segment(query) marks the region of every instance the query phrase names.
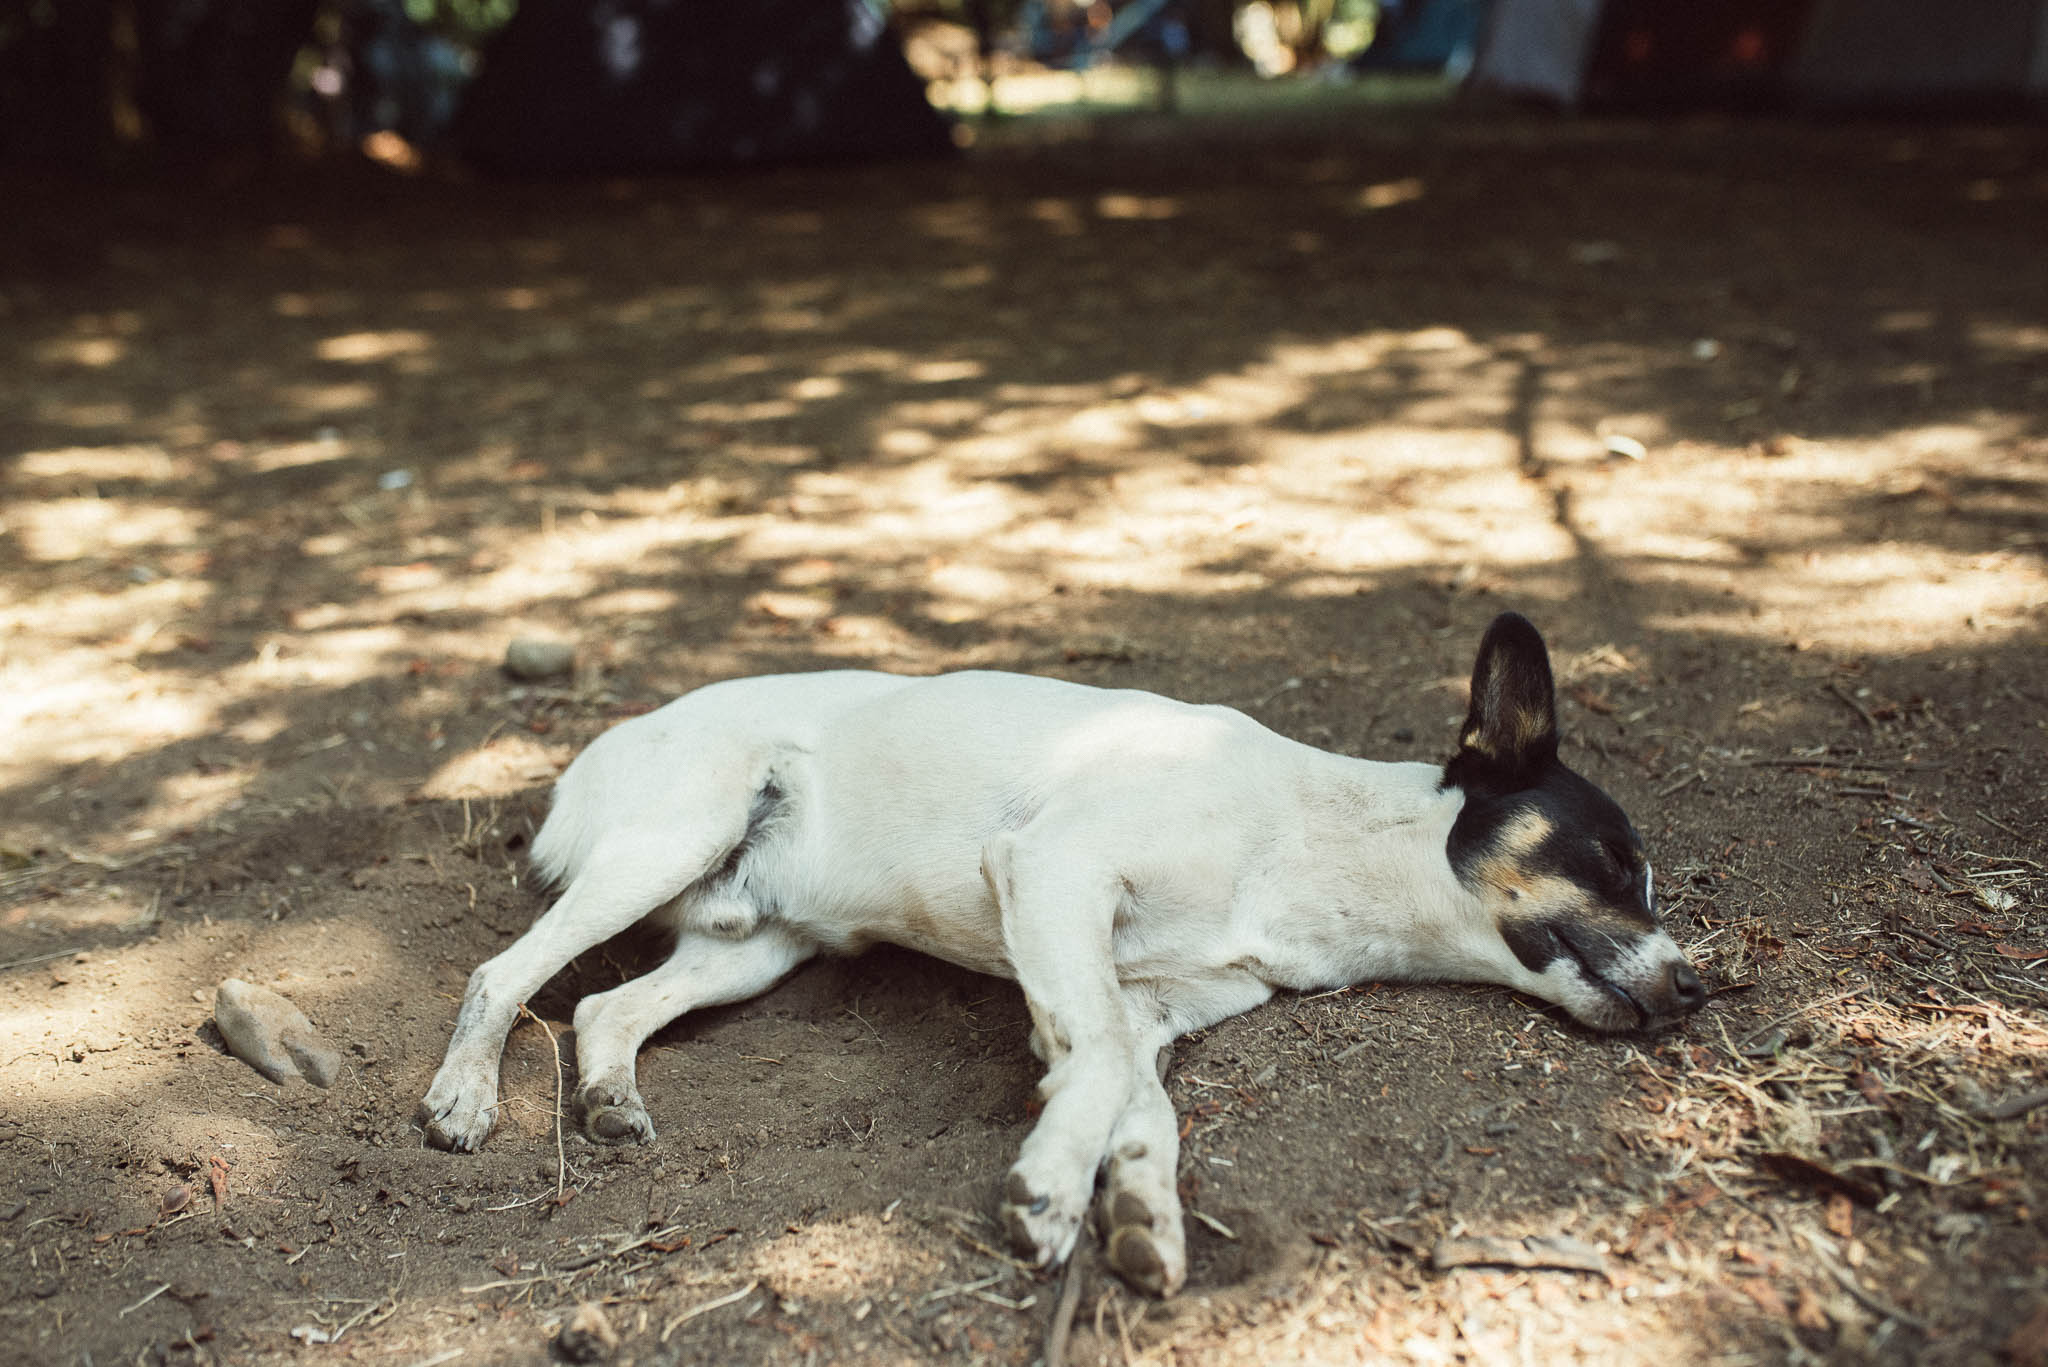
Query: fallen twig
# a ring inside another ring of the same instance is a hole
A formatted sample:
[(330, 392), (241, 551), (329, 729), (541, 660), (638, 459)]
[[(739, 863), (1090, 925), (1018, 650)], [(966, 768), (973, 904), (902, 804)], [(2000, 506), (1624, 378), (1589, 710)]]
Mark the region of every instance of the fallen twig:
[(2048, 1103), (2048, 1089), (2038, 1089), (2018, 1094), (1974, 1109), (1979, 1118), (1989, 1120), (2008, 1120), (2018, 1118)]
[(919, 1305), (924, 1306), (958, 1295), (971, 1293), (992, 1286), (1010, 1274), (1006, 1271), (1000, 1271), (981, 1278), (967, 1282), (939, 1288), (925, 1294), (919, 1298)]
[(1882, 1191), (1868, 1183), (1794, 1153), (1777, 1151), (1760, 1154), (1755, 1162), (1757, 1166), (1779, 1178), (1831, 1194), (1839, 1194), (1867, 1207), (1874, 1207), (1883, 1197)]
[(665, 1344), (674, 1331), (690, 1320), (724, 1307), (740, 1302), (753, 1293), (760, 1286), (759, 1279), (754, 1279), (736, 1291), (703, 1303), (683, 1312), (666, 1322), (658, 1339)]
[(1088, 1250), (1084, 1240), (1070, 1258), (1066, 1267), (1059, 1296), (1049, 1330), (1044, 1356), (1044, 1367), (1065, 1367), (1065, 1354), (1084, 1279), (1084, 1265)]
[(1661, 799), (1671, 796), (1696, 783), (1704, 782), (1706, 776), (1701, 770), (1694, 768), (1683, 777), (1657, 791), (1655, 796)]
[(1880, 1316), (1894, 1319), (1923, 1333), (1929, 1332), (1930, 1326), (1927, 1321), (1908, 1312), (1863, 1287), (1850, 1270), (1839, 1262), (1823, 1240), (1805, 1230), (1800, 1230), (1800, 1237), (1806, 1242), (1822, 1265), (1852, 1297)]
[(1742, 1038), (1741, 1044), (1746, 1045), (1773, 1029), (1797, 1019), (1803, 1014), (1841, 1003), (1869, 992), (1870, 988), (1866, 985), (1856, 987), (1804, 1005), (1771, 1020)]
[(1904, 935), (1928, 945), (1944, 953), (1955, 954), (1954, 947), (1933, 936), (1909, 926), (1901, 920), (1887, 927), (1894, 933)]
[(439, 1367), (444, 1364), (462, 1356), (465, 1350), (461, 1348), (455, 1348), (446, 1350), (433, 1356), (421, 1359), (413, 1363), (409, 1367)]
[(1359, 1224), (1378, 1237), (1419, 1259), (1429, 1257), (1429, 1250), (1419, 1243), (1396, 1231), (1389, 1226), (1362, 1213), (1356, 1217)]
[(2023, 841), (2029, 838), (1994, 816), (1981, 810), (1976, 810), (1975, 814), (1980, 818), (1995, 828), (2007, 834)]
[(565, 1190), (566, 1160), (563, 1132), (564, 1081), (559, 1050), (549, 1025), (529, 1009), (525, 1003), (519, 1003), (519, 1012), (539, 1024), (547, 1038), (555, 1073), (556, 1093), (554, 1116), (554, 1133), (558, 1156), (558, 1171), (555, 1198), (559, 1203)]
[(943, 1221), (944, 1227), (950, 1230), (962, 1243), (981, 1255), (1006, 1263), (1015, 1268), (1032, 1274), (1038, 1270), (1035, 1266), (993, 1247), (976, 1237), (959, 1224), (952, 1221)]
[(1832, 681), (1827, 686), (1827, 690), (1856, 713), (1868, 729), (1874, 732), (1878, 729), (1878, 723), (1874, 716), (1852, 695)]
[(488, 1291), (530, 1286), (548, 1282), (564, 1282), (574, 1279), (580, 1270), (575, 1271), (563, 1269), (520, 1278), (503, 1279), (460, 1288), (461, 1294), (473, 1295)]
[(0, 964), (0, 972), (50, 961), (83, 952), (83, 946), (28, 957)]
[(1588, 1243), (1565, 1236), (1527, 1236), (1517, 1240), (1482, 1236), (1441, 1239), (1431, 1253), (1431, 1264), (1438, 1270), (1477, 1265), (1500, 1265), (1529, 1269), (1552, 1269), (1589, 1272), (1612, 1279), (1605, 1257)]
[(659, 1229), (609, 1249), (583, 1255), (560, 1262), (557, 1266), (563, 1271), (572, 1271), (617, 1258), (643, 1247), (652, 1247), (656, 1253), (671, 1253), (691, 1241), (686, 1235), (679, 1240), (674, 1239), (686, 1226), (680, 1224)]

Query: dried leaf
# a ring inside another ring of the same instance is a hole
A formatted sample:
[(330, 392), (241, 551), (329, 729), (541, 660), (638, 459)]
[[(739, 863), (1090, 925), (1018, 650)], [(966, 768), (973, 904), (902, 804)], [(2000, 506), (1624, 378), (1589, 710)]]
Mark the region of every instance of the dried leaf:
[(1747, 1295), (1767, 1314), (1777, 1318), (1786, 1318), (1790, 1312), (1781, 1295), (1768, 1281), (1758, 1279), (1738, 1282), (1740, 1289)]
[(2008, 924), (1971, 920), (1957, 921), (1952, 928), (1957, 931), (1974, 934), (1993, 939), (2000, 938), (2013, 928)]
[(1851, 1081), (1869, 1103), (1888, 1110), (1894, 1109), (1894, 1103), (1889, 1093), (1874, 1073), (1866, 1070), (1855, 1072), (1851, 1077)]
[(1798, 1292), (1797, 1303), (1792, 1313), (1793, 1321), (1798, 1327), (1812, 1331), (1825, 1332), (1830, 1328), (1830, 1320), (1818, 1297), (1810, 1287), (1801, 1286)]
[(1837, 1192), (1828, 1197), (1825, 1215), (1825, 1222), (1828, 1229), (1839, 1238), (1846, 1240), (1854, 1235), (1854, 1205), (1847, 1195)]
[(227, 1186), (228, 1164), (224, 1158), (216, 1155), (209, 1158), (209, 1181), (216, 1210), (223, 1207), (227, 1198)]
[(1616, 711), (1616, 706), (1610, 699), (1586, 686), (1580, 685), (1570, 689), (1570, 696), (1588, 710), (1600, 715), (1610, 715)]
[(2026, 948), (2005, 944), (1998, 944), (1993, 946), (1995, 952), (2001, 956), (2024, 961), (2033, 961), (2048, 958), (2048, 949)]

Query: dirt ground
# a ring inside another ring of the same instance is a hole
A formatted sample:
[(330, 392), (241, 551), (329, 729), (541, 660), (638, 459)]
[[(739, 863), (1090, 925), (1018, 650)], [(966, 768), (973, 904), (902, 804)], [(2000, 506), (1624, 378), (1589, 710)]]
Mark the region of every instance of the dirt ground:
[[(557, 1137), (555, 1054), (533, 1020), (509, 1040), (500, 1128), (478, 1156), (428, 1151), (412, 1121), (469, 972), (540, 909), (521, 860), (553, 773), (605, 726), (709, 679), (826, 666), (1010, 668), (1236, 704), (1288, 736), (1378, 758), (1446, 757), (1479, 631), (1504, 606), (1533, 616), (1557, 655), (1569, 759), (1621, 799), (1649, 841), (1668, 922), (1716, 994), (1684, 1028), (1655, 1038), (1595, 1037), (1503, 990), (1378, 984), (1271, 1004), (1181, 1042), (1172, 1061), (1194, 1272), (1163, 1307), (1082, 1266), (1065, 1361), (1082, 1364), (2048, 1362), (2048, 786), (2048, 270), (2048, 132), (2037, 129), (1592, 123), (1412, 113), (1350, 127), (1164, 128), (1142, 120), (980, 149), (955, 164), (567, 186), (500, 186), (353, 177), (249, 190), (10, 191), (0, 239), (0, 1359), (38, 1363), (545, 1363), (579, 1304), (600, 1303), (627, 1363), (1028, 1363), (1044, 1355), (1065, 1285), (1004, 1257), (992, 1221), (998, 1178), (1030, 1123), (1026, 1016), (1015, 988), (897, 951), (809, 965), (768, 996), (668, 1027), (639, 1067), (658, 1141), (622, 1151)], [(211, 1018), (214, 985), (232, 975), (285, 992), (346, 1056), (334, 1088), (271, 1084), (225, 1053)], [(575, 1001), (647, 965), (657, 947), (630, 938), (585, 956), (531, 1004), (564, 1051)], [(521, 685), (499, 670), (507, 641), (529, 633), (577, 643), (573, 679)], [(1558, 1267), (1436, 1266), (1440, 1240), (1525, 1238)]]

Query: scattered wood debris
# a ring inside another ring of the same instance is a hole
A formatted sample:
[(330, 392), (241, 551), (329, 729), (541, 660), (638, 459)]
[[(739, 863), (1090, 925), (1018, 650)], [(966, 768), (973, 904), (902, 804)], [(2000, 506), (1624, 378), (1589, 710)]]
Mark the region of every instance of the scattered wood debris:
[(1504, 1266), (1513, 1268), (1580, 1271), (1612, 1279), (1606, 1256), (1590, 1244), (1568, 1236), (1527, 1235), (1519, 1239), (1484, 1236), (1445, 1237), (1431, 1251), (1431, 1265), (1438, 1270), (1472, 1266)]

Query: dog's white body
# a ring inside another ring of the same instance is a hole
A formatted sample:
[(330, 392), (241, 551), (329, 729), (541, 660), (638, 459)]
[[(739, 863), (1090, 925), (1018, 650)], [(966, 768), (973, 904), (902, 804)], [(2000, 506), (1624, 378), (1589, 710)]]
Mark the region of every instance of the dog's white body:
[[(517, 1006), (572, 957), (660, 908), (679, 933), (674, 956), (650, 974), (581, 1002), (575, 1016), (580, 1095), (590, 1133), (612, 1141), (653, 1137), (634, 1079), (634, 1057), (647, 1036), (685, 1011), (758, 994), (807, 957), (887, 941), (1020, 982), (1031, 1012), (1046, 1107), (1008, 1178), (1004, 1216), (1015, 1242), (1042, 1263), (1066, 1256), (1102, 1174), (1102, 1224), (1117, 1269), (1156, 1293), (1178, 1287), (1186, 1262), (1175, 1183), (1178, 1125), (1153, 1061), (1174, 1038), (1252, 1007), (1280, 988), (1325, 988), (1372, 978), (1494, 981), (1568, 1003), (1586, 988), (1561, 959), (1533, 971), (1501, 939), (1497, 909), (1453, 874), (1445, 844), (1466, 798), (1437, 765), (1378, 763), (1326, 753), (1283, 738), (1233, 710), (1019, 675), (973, 672), (919, 679), (832, 671), (713, 684), (602, 735), (563, 773), (533, 858), (566, 892), (529, 933), (474, 975), (447, 1057), (421, 1109), (432, 1141), (473, 1149), (490, 1129), (501, 1047)], [(1684, 962), (1660, 931), (1638, 955)]]
[[(1184, 999), (1219, 980), (1240, 1011), (1248, 985), (1310, 989), (1379, 977), (1467, 975), (1490, 958), (1505, 983), (1521, 979), (1478, 906), (1462, 907), (1437, 861), (1460, 798), (1440, 791), (1440, 765), (1375, 763), (1328, 754), (1283, 738), (1236, 711), (1022, 675), (966, 672), (918, 679), (856, 671), (755, 678), (713, 685), (603, 736), (562, 777), (533, 859), (550, 881), (572, 882), (628, 814), (668, 839), (705, 821), (710, 793), (750, 798), (772, 781), (787, 807), (748, 849), (730, 882), (683, 896), (678, 926), (715, 933), (737, 898), (829, 952), (856, 951), (878, 940), (915, 949), (981, 972), (1017, 979), (1032, 956), (1003, 918), (997, 890), (1018, 875), (1059, 878), (1060, 898), (1046, 909), (1068, 959), (1097, 948), (1090, 930), (1107, 931), (1118, 978)], [(1218, 1018), (1197, 1008), (1180, 1033)], [(1333, 864), (1327, 852), (1340, 841), (1354, 856)]]

